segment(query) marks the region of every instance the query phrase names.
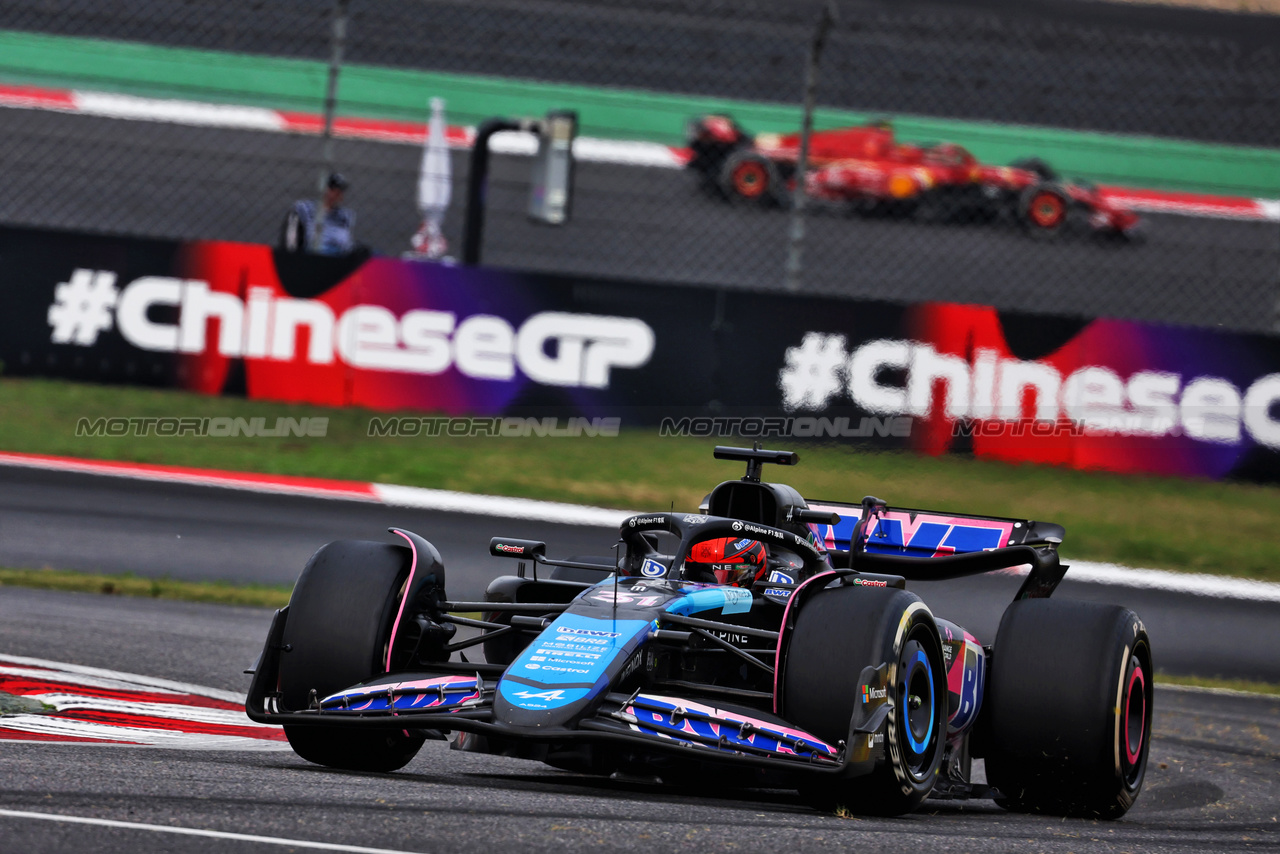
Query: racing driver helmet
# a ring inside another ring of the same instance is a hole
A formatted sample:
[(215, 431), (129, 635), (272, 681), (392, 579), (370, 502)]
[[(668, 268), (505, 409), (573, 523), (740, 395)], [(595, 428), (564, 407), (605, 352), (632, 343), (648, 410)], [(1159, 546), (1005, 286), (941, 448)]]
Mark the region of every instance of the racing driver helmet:
[(706, 540), (693, 545), (685, 562), (685, 578), (692, 580), (704, 580), (709, 581), (713, 578), (716, 583), (748, 588), (767, 575), (767, 552), (763, 543), (753, 539), (729, 537)]

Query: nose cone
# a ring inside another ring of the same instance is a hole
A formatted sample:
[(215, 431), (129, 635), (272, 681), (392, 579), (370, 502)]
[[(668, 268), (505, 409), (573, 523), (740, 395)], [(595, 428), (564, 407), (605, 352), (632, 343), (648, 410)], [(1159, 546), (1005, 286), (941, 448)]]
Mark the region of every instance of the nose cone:
[(508, 668), (499, 682), (494, 705), (494, 722), (518, 728), (550, 728), (569, 727), (591, 710), (636, 653), (652, 622), (641, 619), (613, 619), (605, 609), (599, 617), (566, 612), (541, 633)]

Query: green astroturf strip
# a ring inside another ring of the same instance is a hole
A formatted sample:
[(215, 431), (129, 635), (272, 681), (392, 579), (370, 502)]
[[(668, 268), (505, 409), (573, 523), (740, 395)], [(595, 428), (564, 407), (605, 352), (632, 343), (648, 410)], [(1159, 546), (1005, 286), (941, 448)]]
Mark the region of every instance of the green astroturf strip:
[[(689, 118), (711, 112), (731, 112), (749, 131), (792, 131), (800, 126), (799, 104), (772, 104), (717, 98), (347, 64), (340, 79), (339, 113), (346, 116), (425, 121), (429, 97), (445, 97), (451, 123), (468, 125), (490, 116), (540, 115), (555, 107), (579, 110), (582, 135), (681, 144), (684, 123)], [(0, 32), (0, 81), (247, 105), (314, 113), (322, 109), (328, 66), (323, 62), (16, 32)], [(1280, 197), (1280, 150), (1208, 144), (1187, 141), (913, 116), (893, 116), (901, 138), (912, 141), (948, 140), (965, 145), (984, 161), (1001, 164), (1032, 155), (1045, 159), (1066, 174), (1108, 184), (1245, 196)], [(883, 114), (821, 108), (816, 119), (820, 128), (863, 122)]]

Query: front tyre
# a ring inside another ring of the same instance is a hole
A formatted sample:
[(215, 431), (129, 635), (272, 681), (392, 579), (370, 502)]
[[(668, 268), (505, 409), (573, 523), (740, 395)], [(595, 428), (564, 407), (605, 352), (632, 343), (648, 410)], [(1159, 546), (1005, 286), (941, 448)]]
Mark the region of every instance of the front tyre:
[(1006, 610), (995, 642), (986, 702), (987, 778), (1003, 795), (996, 802), (1012, 811), (1112, 819), (1124, 816), (1141, 791), (1150, 747), (1154, 674), (1150, 642), (1141, 620), (1127, 608), (1064, 600), (1035, 599), (1016, 602)]
[(939, 632), (930, 612), (919, 598), (904, 590), (849, 586), (824, 589), (804, 603), (788, 639), (780, 687), (783, 712), (788, 719), (832, 744), (847, 740), (855, 704), (869, 701), (859, 690), (862, 669), (887, 664), (886, 702), (891, 706), (884, 729), (883, 756), (866, 775), (850, 779), (825, 779), (801, 790), (802, 797), (818, 809), (831, 810), (843, 807), (851, 812), (874, 815), (899, 815), (915, 809), (932, 791), (942, 759), (946, 736), (947, 693)]
[[(306, 709), (313, 690), (318, 699), (383, 674), (390, 634), (411, 565), (411, 551), (402, 546), (366, 541), (336, 541), (323, 546), (313, 555), (293, 588), (282, 642), (290, 650), (281, 656), (279, 684), (284, 705), (291, 710)], [(284, 731), (295, 753), (312, 763), (348, 770), (389, 772), (403, 767), (417, 754), (425, 738), (398, 730), (377, 730), (286, 724)]]

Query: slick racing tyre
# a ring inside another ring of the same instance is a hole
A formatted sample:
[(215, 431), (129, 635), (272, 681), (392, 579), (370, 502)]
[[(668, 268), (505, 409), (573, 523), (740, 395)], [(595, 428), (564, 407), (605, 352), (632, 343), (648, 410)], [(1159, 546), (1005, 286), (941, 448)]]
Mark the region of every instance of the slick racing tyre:
[[(411, 552), (407, 547), (366, 541), (335, 541), (324, 546), (313, 555), (293, 588), (282, 642), (288, 651), (281, 656), (280, 681), (283, 705), (292, 710), (306, 709), (313, 689), (319, 699), (383, 673), (391, 630), (411, 565)], [(406, 765), (419, 750), (425, 738), (398, 730), (393, 731), (285, 724), (284, 731), (295, 752), (308, 761), (335, 768), (364, 771), (393, 771)]]
[(1060, 186), (1050, 183), (1039, 183), (1026, 188), (1020, 196), (1018, 211), (1019, 220), (1031, 235), (1042, 237), (1050, 237), (1058, 235), (1065, 229), (1070, 215), (1071, 203), (1068, 194)]
[(1150, 745), (1154, 672), (1149, 639), (1141, 621), (1132, 611), (1121, 607), (1063, 600), (1032, 599), (1016, 602), (1005, 611), (994, 646), (983, 721), (988, 782), (1002, 793), (997, 803), (1013, 811), (1113, 819), (1121, 816), (1132, 806), (1142, 787)]
[(855, 813), (898, 816), (915, 808), (931, 793), (941, 764), (946, 739), (948, 696), (939, 634), (932, 615), (918, 597), (906, 590), (848, 586), (820, 590), (803, 604), (787, 642), (779, 686), (782, 711), (787, 720), (833, 744), (847, 740), (856, 703), (866, 702), (858, 688), (863, 668), (887, 664), (887, 701), (891, 708), (884, 729), (883, 755), (869, 774), (849, 779), (824, 778), (801, 791), (802, 797), (819, 809), (831, 810), (841, 807)]
[(1045, 160), (1035, 157), (1030, 157), (1017, 160), (1010, 164), (1011, 168), (1022, 170), (1035, 174), (1043, 181), (1051, 182), (1059, 180), (1059, 176)]
[(779, 205), (785, 197), (785, 189), (781, 175), (776, 165), (764, 155), (750, 149), (741, 149), (726, 157), (721, 168), (719, 182), (721, 190), (730, 201), (753, 205), (766, 206)]

